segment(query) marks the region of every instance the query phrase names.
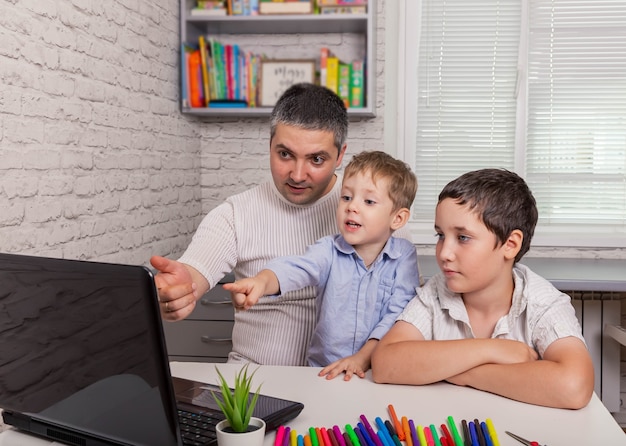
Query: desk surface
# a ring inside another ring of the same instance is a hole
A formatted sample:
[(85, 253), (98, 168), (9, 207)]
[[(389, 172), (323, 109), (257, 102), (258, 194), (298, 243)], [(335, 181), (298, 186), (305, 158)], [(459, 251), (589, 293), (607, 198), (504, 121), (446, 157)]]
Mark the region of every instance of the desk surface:
[[(540, 258), (524, 257), (520, 263), (525, 264), (535, 272), (548, 280), (558, 289), (564, 291), (621, 292), (626, 292), (626, 259), (584, 259), (562, 258)], [(418, 261), (423, 278), (427, 279), (439, 272), (435, 257), (431, 255), (422, 255), (418, 253)]]
[[(383, 385), (373, 383), (369, 376), (365, 379), (354, 378), (348, 382), (338, 379), (328, 381), (316, 375), (320, 368), (261, 366), (255, 376), (255, 383), (262, 384), (262, 392), (269, 395), (302, 402), (305, 408), (300, 415), (286, 425), (300, 433), (306, 433), (309, 427), (324, 427), (356, 425), (362, 413), (372, 422), (377, 417), (389, 419), (387, 408), (392, 403), (399, 417), (405, 416), (414, 420), (415, 424), (440, 426), (451, 415), (459, 425), (462, 419), (470, 420), (492, 418), (501, 446), (521, 446), (505, 434), (506, 430), (550, 446), (567, 445), (626, 445), (626, 435), (594, 394), (589, 406), (577, 411), (548, 408), (521, 403), (469, 388), (459, 387), (444, 383), (424, 386)], [(171, 367), (173, 375), (214, 384), (218, 381), (214, 364), (172, 362)], [(10, 430), (0, 434), (0, 446), (40, 446), (56, 444)], [(231, 364), (218, 364), (220, 370), (230, 382), (240, 366)], [(276, 435), (272, 432), (266, 435), (264, 446), (272, 446)]]
[[(377, 417), (389, 419), (387, 405), (393, 404), (398, 416), (405, 416), (414, 420), (415, 424), (440, 426), (450, 415), (457, 421), (492, 418), (501, 446), (521, 446), (505, 434), (506, 430), (551, 446), (566, 445), (626, 445), (626, 436), (610, 414), (595, 395), (588, 406), (577, 411), (540, 407), (514, 401), (477, 390), (442, 383), (425, 386), (407, 386), (374, 384), (369, 376), (365, 379), (354, 378), (348, 382), (338, 379), (329, 381), (317, 376), (318, 368), (261, 366), (255, 376), (255, 382), (262, 383), (262, 393), (301, 402), (306, 406), (300, 415), (286, 425), (300, 433), (306, 433), (309, 427), (324, 427), (356, 425), (362, 413), (372, 422)], [(172, 374), (209, 383), (216, 383), (215, 366), (195, 363), (171, 363)], [(230, 381), (240, 366), (220, 363), (219, 368)], [(273, 446), (274, 432), (266, 436), (265, 446)]]

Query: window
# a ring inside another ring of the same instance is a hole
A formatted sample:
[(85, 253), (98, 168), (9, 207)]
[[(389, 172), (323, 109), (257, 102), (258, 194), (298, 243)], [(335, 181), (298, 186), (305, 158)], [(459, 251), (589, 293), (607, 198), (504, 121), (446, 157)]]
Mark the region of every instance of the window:
[(437, 195), (446, 183), (466, 171), (487, 167), (501, 167), (515, 171), (526, 179), (538, 202), (540, 218), (533, 245), (617, 247), (626, 247), (626, 3), (622, 0), (595, 1), (563, 0), (404, 0), (401, 16), (406, 18), (403, 47), (405, 71), (402, 111), (404, 132), (403, 157), (414, 166), (420, 184), (411, 222), (418, 243), (433, 243), (432, 226)]

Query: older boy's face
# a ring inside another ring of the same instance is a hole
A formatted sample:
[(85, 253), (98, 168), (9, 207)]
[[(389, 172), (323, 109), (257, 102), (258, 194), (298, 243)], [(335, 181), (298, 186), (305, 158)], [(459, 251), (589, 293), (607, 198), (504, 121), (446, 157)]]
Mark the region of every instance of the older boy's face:
[(334, 136), (332, 132), (316, 130), (308, 130), (298, 127), (279, 124), (270, 143), (270, 167), (274, 183), (281, 194), (292, 203), (301, 205), (312, 204), (331, 190), (336, 179), (334, 172), (340, 165), (345, 151), (345, 147), (339, 152), (334, 144)]
[(366, 172), (353, 175), (343, 180), (340, 199), (337, 210), (337, 224), (340, 232), (348, 243), (354, 246), (361, 256), (366, 255), (369, 251), (377, 253), (383, 248), (392, 232), (392, 225), (396, 213), (393, 210), (393, 203), (389, 195), (388, 188), (388, 179), (381, 178), (374, 182), (370, 173)]
[(454, 199), (448, 198), (437, 204), (435, 219), (435, 228), (438, 239), (436, 247), (436, 255), (438, 264), (446, 279), (446, 284), (451, 291), (462, 294), (467, 298), (472, 294), (488, 296), (490, 292), (498, 293), (506, 283), (510, 283), (512, 279), (510, 263), (505, 262), (505, 257), (503, 253), (503, 245), (496, 245), (496, 235), (490, 232), (475, 212), (469, 210), (468, 205), (459, 205)]

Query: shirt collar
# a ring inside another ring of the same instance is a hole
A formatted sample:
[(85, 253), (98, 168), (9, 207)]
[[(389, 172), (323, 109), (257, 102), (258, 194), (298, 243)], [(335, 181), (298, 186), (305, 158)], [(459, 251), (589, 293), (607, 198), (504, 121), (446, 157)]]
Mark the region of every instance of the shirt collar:
[[(391, 259), (395, 259), (399, 258), (402, 254), (402, 249), (400, 244), (396, 238), (392, 236), (388, 240), (378, 257), (379, 259), (384, 255)], [(334, 244), (337, 250), (347, 255), (356, 254), (356, 251), (353, 246), (348, 243), (343, 237), (342, 235), (338, 234), (335, 237)]]

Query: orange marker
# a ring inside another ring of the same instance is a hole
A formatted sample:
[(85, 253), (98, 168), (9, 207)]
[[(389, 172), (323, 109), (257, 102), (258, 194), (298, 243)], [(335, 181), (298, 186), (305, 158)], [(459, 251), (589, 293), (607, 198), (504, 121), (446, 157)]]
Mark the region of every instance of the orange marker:
[(311, 440), (309, 436), (310, 435), (305, 435), (304, 438), (304, 445), (307, 446), (312, 446)]
[(402, 426), (402, 431), (404, 434), (407, 445), (408, 446), (413, 446), (412, 438), (410, 428), (407, 417), (403, 416), (401, 420)]
[(405, 433), (401, 424), (396, 414), (394, 407), (390, 404), (388, 407), (390, 414), (392, 419), (391, 420), (394, 426), (399, 439), (401, 441), (405, 440)]

